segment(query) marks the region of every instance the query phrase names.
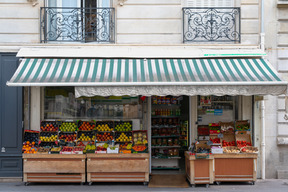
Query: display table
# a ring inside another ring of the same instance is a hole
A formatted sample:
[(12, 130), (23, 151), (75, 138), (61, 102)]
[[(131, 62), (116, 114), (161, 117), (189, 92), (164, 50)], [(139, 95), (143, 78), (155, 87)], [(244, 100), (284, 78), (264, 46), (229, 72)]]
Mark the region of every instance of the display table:
[(93, 182), (145, 182), (143, 183), (149, 182), (149, 153), (140, 153), (138, 154), (87, 154), (87, 181), (90, 185)]
[(193, 187), (197, 184), (206, 184), (208, 188), (208, 185), (213, 183), (214, 182), (213, 173), (213, 156), (209, 156), (209, 158), (205, 159), (197, 159), (196, 160), (195, 155), (191, 155), (189, 154), (191, 153), (186, 151), (185, 154), (186, 174), (187, 178), (189, 182), (192, 186)]
[(85, 181), (85, 165), (86, 155), (77, 155), (71, 154), (67, 155), (61, 154), (23, 154), (23, 167), (24, 181), (26, 185), (29, 182), (70, 182), (77, 183), (75, 182), (84, 183)]
[(215, 170), (215, 180), (219, 185), (219, 182), (223, 181), (228, 182), (228, 181), (235, 182), (240, 181), (238, 182), (248, 181), (252, 182), (254, 184), (257, 178), (257, 154), (247, 154), (243, 153), (235, 154), (229, 154), (225, 153), (227, 154), (214, 154)]

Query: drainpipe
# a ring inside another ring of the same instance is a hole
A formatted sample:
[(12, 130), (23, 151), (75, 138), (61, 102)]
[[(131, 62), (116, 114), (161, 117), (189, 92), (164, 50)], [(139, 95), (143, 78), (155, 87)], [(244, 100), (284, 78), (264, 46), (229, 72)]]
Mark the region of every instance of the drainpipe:
[(262, 0), (261, 3), (261, 26), (260, 41), (260, 47), (263, 52), (265, 51), (265, 36), (264, 21), (264, 0)]
[(265, 179), (265, 162), (266, 158), (265, 151), (265, 102), (263, 99), (261, 102), (261, 172), (262, 170), (261, 174), (261, 178), (264, 179)]

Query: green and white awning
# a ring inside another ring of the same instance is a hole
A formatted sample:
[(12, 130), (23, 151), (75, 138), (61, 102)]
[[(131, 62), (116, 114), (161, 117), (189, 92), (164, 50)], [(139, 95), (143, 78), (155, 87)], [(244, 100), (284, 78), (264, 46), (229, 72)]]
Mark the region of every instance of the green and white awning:
[(227, 94), (232, 95), (277, 95), (286, 93), (287, 86), (287, 82), (282, 81), (277, 73), (267, 61), (262, 59), (50, 59), (28, 58), (30, 59), (23, 59), (17, 70), (11, 79), (7, 84), (9, 86), (75, 86), (75, 92), (77, 96), (86, 95), (84, 96), (101, 95), (162, 95), (223, 95)]

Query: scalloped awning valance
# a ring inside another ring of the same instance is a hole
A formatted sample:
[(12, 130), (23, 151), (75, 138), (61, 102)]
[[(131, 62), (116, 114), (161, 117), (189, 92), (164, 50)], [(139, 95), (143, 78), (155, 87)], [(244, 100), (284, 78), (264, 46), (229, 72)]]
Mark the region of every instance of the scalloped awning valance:
[(75, 97), (86, 96), (132, 95), (130, 96), (141, 95), (149, 96), (154, 95), (259, 95), (277, 95), (286, 94), (287, 88), (287, 82), (281, 80), (279, 75), (267, 60), (261, 59), (175, 59), (69, 59), (51, 58), (47, 59), (39, 58), (28, 58), (23, 60), (11, 79), (7, 84), (9, 86), (75, 86)]

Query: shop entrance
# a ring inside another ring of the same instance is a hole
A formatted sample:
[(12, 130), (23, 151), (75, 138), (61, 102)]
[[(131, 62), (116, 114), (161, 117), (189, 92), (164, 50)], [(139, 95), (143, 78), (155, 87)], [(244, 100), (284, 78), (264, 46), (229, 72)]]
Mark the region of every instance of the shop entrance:
[(189, 96), (152, 96), (151, 119), (151, 155), (152, 159), (151, 162), (152, 174), (185, 174), (185, 170), (184, 151), (188, 150), (189, 124)]

